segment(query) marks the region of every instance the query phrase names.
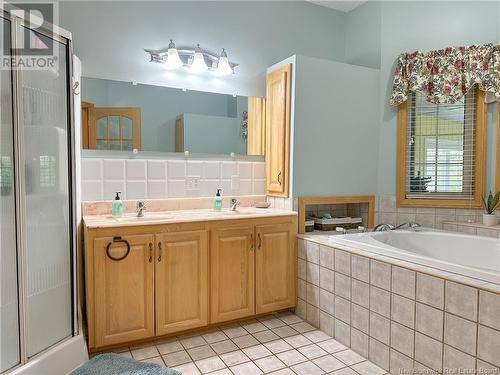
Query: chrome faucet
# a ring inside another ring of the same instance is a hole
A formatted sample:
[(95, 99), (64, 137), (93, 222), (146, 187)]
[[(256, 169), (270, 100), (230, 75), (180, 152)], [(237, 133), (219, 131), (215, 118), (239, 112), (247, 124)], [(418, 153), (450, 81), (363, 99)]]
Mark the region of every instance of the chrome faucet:
[(143, 217), (144, 215), (144, 211), (145, 211), (147, 206), (145, 202), (143, 201), (138, 201), (136, 207), (137, 217)]
[(394, 229), (395, 228), (394, 225), (386, 223), (380, 223), (374, 227), (373, 231), (390, 231)]
[(241, 202), (236, 198), (231, 198), (230, 203), (230, 207), (232, 211), (236, 211), (238, 204), (239, 206)]
[(421, 225), (415, 222), (407, 222), (399, 225), (392, 229), (395, 230), (401, 229), (407, 227), (412, 230), (417, 231), (421, 226)]

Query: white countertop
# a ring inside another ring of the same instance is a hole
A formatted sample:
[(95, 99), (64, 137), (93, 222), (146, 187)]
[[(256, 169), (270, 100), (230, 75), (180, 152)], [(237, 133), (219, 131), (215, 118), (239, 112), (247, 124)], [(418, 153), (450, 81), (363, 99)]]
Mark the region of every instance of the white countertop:
[(84, 221), (87, 228), (106, 228), (120, 226), (127, 226), (148, 225), (181, 223), (207, 221), (233, 220), (236, 219), (249, 219), (273, 217), (288, 216), (294, 216), (298, 213), (294, 211), (272, 208), (262, 209), (253, 207), (239, 207), (235, 212), (225, 208), (221, 211), (215, 211), (211, 209), (200, 209), (178, 210), (159, 212), (145, 212), (144, 217), (138, 217), (134, 214), (125, 214), (121, 217), (115, 218), (110, 215), (100, 215), (84, 216)]

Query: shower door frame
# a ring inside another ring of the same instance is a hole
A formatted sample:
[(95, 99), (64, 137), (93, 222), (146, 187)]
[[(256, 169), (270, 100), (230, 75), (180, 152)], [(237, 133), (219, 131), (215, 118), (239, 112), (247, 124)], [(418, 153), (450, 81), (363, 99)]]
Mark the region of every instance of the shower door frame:
[[(10, 21), (12, 55), (15, 56), (14, 48), (22, 36), (23, 28), (28, 28), (65, 45), (67, 53), (65, 62), (66, 66), (67, 133), (68, 177), (69, 220), (70, 250), (70, 271), (72, 314), (71, 319), (72, 325), (70, 334), (56, 343), (44, 349), (40, 352), (30, 357), (28, 355), (27, 303), (27, 284), (26, 247), (26, 227), (24, 210), (25, 204), (25, 172), (23, 103), (22, 70), (11, 68), (12, 85), (12, 110), (14, 175), (17, 270), (18, 280), (18, 304), (20, 360), (19, 364), (9, 369), (5, 373), (15, 370), (42, 355), (51, 349), (79, 334), (78, 305), (77, 230), (76, 167), (76, 161), (74, 107), (73, 61), (72, 38), (71, 33), (44, 20), (41, 26), (34, 27), (30, 24), (30, 20), (13, 14), (2, 8), (0, 12), (0, 17)], [(32, 15), (31, 20), (37, 20)]]

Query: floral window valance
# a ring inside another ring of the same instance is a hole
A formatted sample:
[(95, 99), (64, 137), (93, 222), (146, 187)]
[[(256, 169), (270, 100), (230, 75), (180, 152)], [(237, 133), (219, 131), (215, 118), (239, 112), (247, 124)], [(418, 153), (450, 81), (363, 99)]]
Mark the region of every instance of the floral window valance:
[(452, 104), (461, 99), (473, 85), (478, 84), (479, 88), (487, 93), (486, 98), (491, 101), (500, 100), (500, 47), (492, 44), (476, 45), (464, 47), (449, 48), (422, 53), (418, 51), (411, 53), (404, 53), (399, 56), (394, 76), (393, 90), (390, 100), (390, 105), (399, 105), (408, 99), (408, 95), (413, 92), (421, 92), (425, 94), (429, 102), (436, 104)]

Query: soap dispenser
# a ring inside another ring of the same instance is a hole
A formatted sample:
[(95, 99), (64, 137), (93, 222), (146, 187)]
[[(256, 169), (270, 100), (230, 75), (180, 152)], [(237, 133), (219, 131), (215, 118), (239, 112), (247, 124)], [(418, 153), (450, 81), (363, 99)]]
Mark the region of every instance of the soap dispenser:
[(214, 199), (213, 206), (214, 211), (221, 211), (222, 209), (222, 198), (220, 193), (222, 189), (217, 189), (216, 195)]
[(113, 201), (112, 206), (112, 216), (115, 217), (121, 217), (123, 214), (123, 203), (120, 197), (121, 192), (116, 192), (115, 200)]

